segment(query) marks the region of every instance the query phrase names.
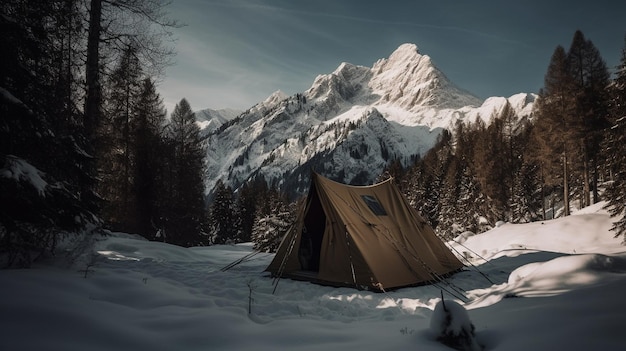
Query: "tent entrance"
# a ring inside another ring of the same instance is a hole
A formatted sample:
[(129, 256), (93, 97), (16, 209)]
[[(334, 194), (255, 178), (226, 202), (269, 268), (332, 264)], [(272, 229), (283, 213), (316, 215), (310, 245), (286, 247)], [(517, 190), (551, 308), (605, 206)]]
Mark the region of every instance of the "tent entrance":
[(312, 196), (304, 219), (298, 257), (300, 262), (301, 270), (306, 271), (319, 272), (321, 251), (322, 243), (326, 227), (326, 215), (317, 196)]

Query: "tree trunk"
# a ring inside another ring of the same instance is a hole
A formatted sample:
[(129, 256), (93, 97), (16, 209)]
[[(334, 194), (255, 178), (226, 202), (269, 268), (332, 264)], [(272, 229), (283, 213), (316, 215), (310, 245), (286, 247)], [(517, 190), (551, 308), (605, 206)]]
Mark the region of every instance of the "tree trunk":
[(587, 149), (585, 145), (582, 150), (583, 154), (583, 202), (582, 207), (590, 206), (590, 193), (591, 191), (590, 186), (589, 175), (590, 171), (589, 162), (589, 158), (587, 154)]
[(570, 213), (569, 204), (569, 200), (568, 171), (568, 160), (567, 156), (565, 152), (563, 152), (563, 192), (564, 190), (563, 199), (564, 207), (563, 216), (568, 216)]
[(545, 193), (545, 186), (544, 175), (544, 171), (543, 162), (540, 166), (541, 187), (541, 193), (542, 213), (542, 219), (546, 221), (546, 212)]
[(599, 179), (598, 172), (597, 157), (593, 157), (595, 158), (592, 161), (592, 182), (593, 200), (593, 204), (597, 203), (599, 201), (598, 182), (598, 177)]
[(97, 124), (100, 120), (101, 90), (99, 71), (99, 48), (101, 28), (102, 0), (91, 0), (91, 4), (89, 24), (88, 35), (86, 66), (85, 70), (86, 78), (86, 97), (84, 109), (84, 126), (86, 134), (92, 144), (92, 154), (95, 148), (93, 144), (96, 136)]

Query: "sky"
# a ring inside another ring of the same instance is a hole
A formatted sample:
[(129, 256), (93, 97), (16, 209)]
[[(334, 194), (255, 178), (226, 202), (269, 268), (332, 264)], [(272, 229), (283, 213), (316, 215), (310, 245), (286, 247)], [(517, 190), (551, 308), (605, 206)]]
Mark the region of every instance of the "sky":
[(538, 92), (543, 85), (543, 79), (552, 53), (559, 44), (568, 50), (576, 30), (581, 30), (595, 45), (611, 70), (618, 64), (626, 33), (626, 2), (609, 0), (583, 1), (517, 1), (455, 0), (435, 1), (409, 0), (372, 1), (346, 0), (174, 0), (167, 8), (170, 17), (186, 25), (174, 30), (176, 55), (173, 66), (168, 67), (159, 89), (169, 112), (182, 97), (187, 99), (194, 110), (232, 108), (244, 110), (265, 99), (278, 89), (290, 95), (308, 90), (317, 75), (331, 73), (343, 62), (371, 67), (378, 59), (387, 57), (402, 43), (415, 43), (422, 54), (430, 55), (434, 64), (456, 85), (483, 99), (493, 96), (509, 96), (522, 92)]

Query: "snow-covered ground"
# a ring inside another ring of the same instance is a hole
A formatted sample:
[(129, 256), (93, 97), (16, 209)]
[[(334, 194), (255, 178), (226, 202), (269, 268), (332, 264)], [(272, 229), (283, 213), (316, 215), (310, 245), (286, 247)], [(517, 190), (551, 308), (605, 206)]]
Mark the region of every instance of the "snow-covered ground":
[(454, 249), (471, 260), (466, 271), (456, 274), (444, 284), (407, 288), (385, 293), (374, 293), (345, 288), (339, 289), (282, 279), (273, 294), (273, 281), (262, 272), (272, 258), (272, 254), (260, 254), (224, 272), (220, 269), (251, 252), (251, 245), (219, 246), (187, 249), (140, 239), (131, 235), (119, 234), (100, 239), (68, 269), (61, 253), (55, 262), (42, 263), (29, 270), (0, 270), (0, 350), (152, 350), (450, 350), (436, 341), (429, 328), (432, 312), (443, 291), (445, 299), (455, 299), (451, 294), (464, 289), (467, 298), (456, 300), (467, 309), (479, 342), (488, 350), (621, 350), (626, 344), (623, 322), (626, 311), (626, 248), (612, 235), (609, 215), (598, 204), (566, 218), (521, 225), (505, 224), (486, 233), (457, 239), (463, 244), (453, 243)]

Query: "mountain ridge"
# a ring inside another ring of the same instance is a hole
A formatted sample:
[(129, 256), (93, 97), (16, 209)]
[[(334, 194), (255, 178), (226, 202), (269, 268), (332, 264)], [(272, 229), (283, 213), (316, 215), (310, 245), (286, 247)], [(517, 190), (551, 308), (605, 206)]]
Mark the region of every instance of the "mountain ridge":
[(474, 122), (480, 118), (487, 122), (508, 103), (521, 119), (530, 118), (536, 94), (519, 93), (510, 97), (493, 97), (483, 100), (456, 86), (433, 64), (429, 56), (421, 54), (415, 44), (402, 44), (387, 58), (378, 59), (371, 68), (343, 62), (331, 73), (318, 75), (308, 90), (289, 96), (279, 90), (220, 127), (206, 133), (208, 142), (206, 183), (209, 194), (219, 179), (236, 188), (246, 180), (259, 176), (294, 196), (306, 192), (311, 168), (336, 181), (354, 184), (372, 183), (388, 162), (397, 158), (406, 166), (430, 149), (443, 129), (451, 129), (460, 121)]
[(207, 108), (202, 110), (196, 111), (194, 112), (197, 124), (201, 130), (209, 131), (213, 131), (217, 129), (229, 121), (233, 119), (243, 112), (242, 110), (234, 109), (230, 108), (214, 110), (216, 109)]

